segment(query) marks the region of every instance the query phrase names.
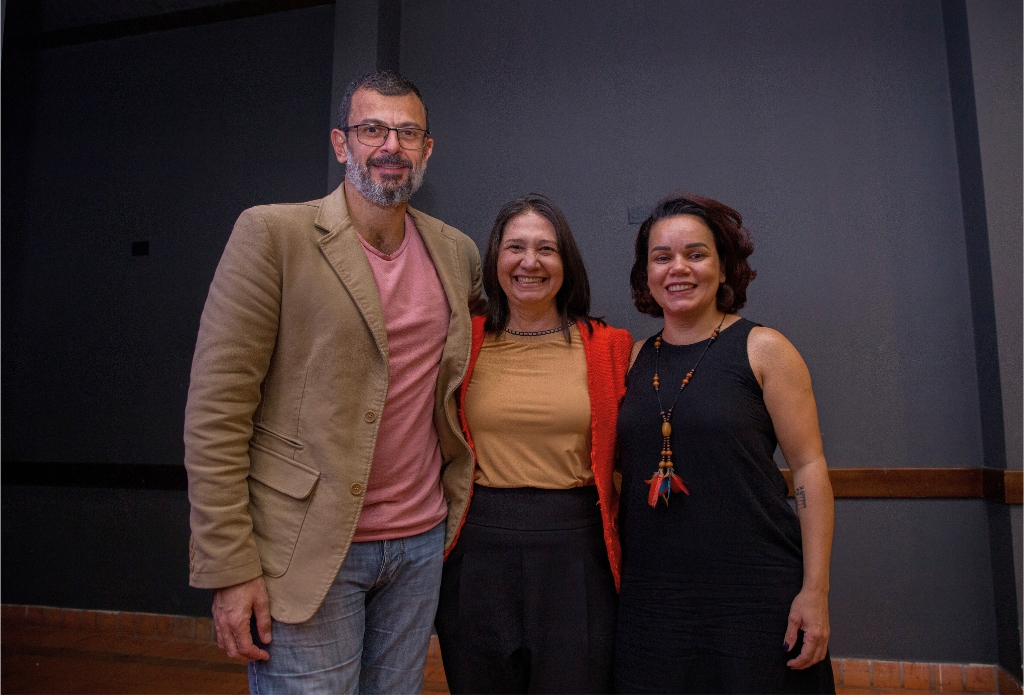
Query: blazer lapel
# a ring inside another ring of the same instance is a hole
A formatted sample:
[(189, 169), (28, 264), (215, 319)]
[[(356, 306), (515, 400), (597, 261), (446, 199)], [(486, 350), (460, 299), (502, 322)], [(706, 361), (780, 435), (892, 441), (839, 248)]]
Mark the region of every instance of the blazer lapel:
[(316, 227), (323, 232), (317, 241), (324, 255), (356, 304), (373, 336), (378, 348), (385, 357), (389, 353), (383, 312), (377, 287), (362, 245), (348, 215), (343, 186), (340, 186), (322, 201), (315, 223)]
[(462, 380), (469, 357), (470, 334), (469, 289), (464, 279), (456, 239), (445, 230), (443, 223), (410, 207), (409, 212), (426, 247), (445, 292), (451, 313), (448, 334), (440, 365), (438, 379), (439, 388), (444, 384), (444, 399), (448, 398)]
[(426, 247), (445, 292), (450, 307), (453, 314), (457, 313), (457, 307), (468, 306), (468, 292), (461, 280), (456, 240), (445, 233), (441, 222), (423, 214), (412, 208), (407, 209), (414, 222)]

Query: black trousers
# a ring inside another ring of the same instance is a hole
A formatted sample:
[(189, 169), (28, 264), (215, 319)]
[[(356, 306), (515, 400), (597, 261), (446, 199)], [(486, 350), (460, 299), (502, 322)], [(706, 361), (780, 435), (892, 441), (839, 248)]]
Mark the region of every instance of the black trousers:
[(606, 693), (611, 691), (617, 597), (605, 547), (596, 487), (555, 490), (528, 488), (501, 489), (476, 486), (469, 513), (456, 545), (444, 567), (436, 626), (448, 685), (451, 693)]

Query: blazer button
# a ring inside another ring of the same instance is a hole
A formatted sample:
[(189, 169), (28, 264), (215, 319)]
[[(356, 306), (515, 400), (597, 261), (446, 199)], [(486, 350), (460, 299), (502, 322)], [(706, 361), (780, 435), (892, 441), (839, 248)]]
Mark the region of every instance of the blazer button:
[(372, 423), (376, 420), (377, 416), (375, 412), (369, 409), (364, 415), (364, 420), (368, 423)]
[(361, 483), (356, 482), (351, 485), (350, 490), (351, 494), (355, 496), (359, 496), (363, 491), (363, 487)]

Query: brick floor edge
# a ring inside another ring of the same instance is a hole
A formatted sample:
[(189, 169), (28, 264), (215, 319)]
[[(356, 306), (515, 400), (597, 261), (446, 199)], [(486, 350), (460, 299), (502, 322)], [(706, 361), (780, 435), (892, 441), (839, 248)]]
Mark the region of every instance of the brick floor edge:
[(834, 657), (832, 661), (836, 687), (895, 690), (1014, 694), (1021, 695), (1022, 691), (1021, 685), (1002, 667), (990, 664), (968, 664), (859, 659)]
[[(847, 658), (832, 658), (836, 686), (848, 688), (868, 688), (894, 690), (981, 693), (997, 693), (1001, 695), (1023, 695), (1021, 685), (1002, 667), (990, 664), (964, 664), (878, 660)], [(4, 628), (22, 625), (100, 633), (179, 640), (207, 643), (217, 643), (212, 618), (146, 613), (79, 609), (13, 604), (0, 604), (0, 613)], [(430, 655), (436, 657), (440, 655), (436, 637), (431, 638)]]

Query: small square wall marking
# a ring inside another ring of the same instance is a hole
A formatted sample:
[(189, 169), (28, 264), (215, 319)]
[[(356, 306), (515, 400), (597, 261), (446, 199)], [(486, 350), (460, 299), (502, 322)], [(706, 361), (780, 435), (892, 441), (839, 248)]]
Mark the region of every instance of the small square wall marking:
[(653, 206), (629, 206), (627, 209), (627, 220), (629, 225), (638, 225), (643, 223), (648, 217)]
[(141, 241), (135, 241), (131, 243), (131, 256), (149, 256), (149, 240), (143, 240)]

